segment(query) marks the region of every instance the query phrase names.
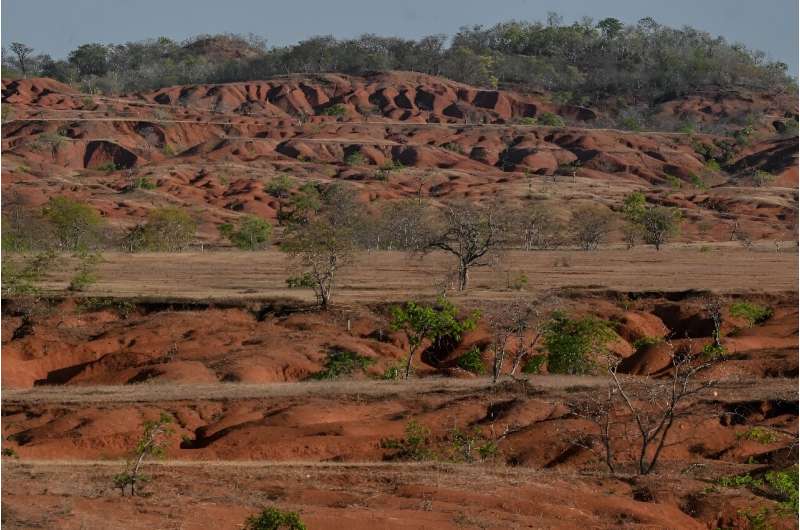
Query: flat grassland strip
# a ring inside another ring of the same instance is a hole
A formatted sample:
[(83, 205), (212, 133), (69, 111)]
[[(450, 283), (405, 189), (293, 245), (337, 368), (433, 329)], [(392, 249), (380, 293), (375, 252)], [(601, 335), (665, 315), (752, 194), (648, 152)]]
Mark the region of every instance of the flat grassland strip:
[[(470, 290), (458, 298), (502, 300), (516, 295), (507, 284), (524, 274), (527, 279), (526, 291), (565, 289), (632, 292), (716, 291), (722, 293), (783, 293), (797, 291), (798, 259), (797, 253), (753, 251), (723, 246), (707, 253), (687, 246), (673, 246), (658, 252), (649, 248), (600, 250), (592, 252), (573, 251), (509, 251), (492, 267), (479, 267), (471, 271)], [(98, 270), (98, 282), (86, 292), (87, 296), (140, 297), (178, 300), (291, 298), (313, 301), (310, 290), (287, 289), (286, 278), (298, 272), (285, 254), (275, 250), (263, 252), (189, 252), (176, 254), (146, 253), (139, 254), (107, 253)], [(402, 252), (380, 251), (360, 254), (353, 266), (343, 270), (337, 282), (336, 301), (342, 303), (394, 301), (435, 295), (455, 263), (450, 256), (440, 252), (417, 258)], [(64, 291), (71, 274), (70, 258), (65, 257), (60, 271), (52, 275), (43, 285), (50, 292)]]

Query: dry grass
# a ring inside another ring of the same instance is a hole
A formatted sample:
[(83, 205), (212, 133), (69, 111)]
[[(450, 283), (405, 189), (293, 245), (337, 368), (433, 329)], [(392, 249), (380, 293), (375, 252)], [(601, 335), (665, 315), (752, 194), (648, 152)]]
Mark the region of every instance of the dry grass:
[[(46, 403), (125, 403), (170, 402), (186, 400), (236, 400), (272, 398), (359, 396), (366, 398), (385, 398), (431, 394), (480, 394), (486, 392), (510, 392), (519, 391), (544, 392), (548, 397), (557, 398), (567, 394), (600, 388), (607, 384), (607, 377), (599, 376), (542, 375), (503, 380), (495, 387), (489, 378), (459, 379), (437, 377), (414, 379), (408, 381), (354, 380), (259, 384), (226, 383), (177, 385), (169, 383), (149, 383), (119, 386), (70, 386), (38, 387), (22, 390), (5, 390), (2, 396), (2, 405)], [(797, 380), (776, 378), (769, 380), (727, 380), (716, 383), (714, 399), (720, 401), (750, 399), (797, 399)]]
[[(506, 288), (508, 275), (525, 274), (528, 279), (527, 290), (536, 291), (554, 289), (673, 292), (691, 290), (745, 293), (750, 292), (769, 293), (793, 291), (797, 290), (798, 260), (795, 253), (753, 252), (725, 246), (714, 252), (700, 252), (688, 246), (674, 246), (659, 252), (644, 247), (632, 250), (508, 252), (498, 267), (477, 268), (472, 272), (470, 289), (456, 299), (501, 300), (515, 296), (516, 292)], [(254, 253), (242, 252), (219, 252), (168, 254), (105, 254), (105, 262), (99, 268), (99, 281), (87, 291), (87, 295), (181, 299), (255, 299), (287, 297), (308, 301), (313, 299), (311, 291), (287, 289), (285, 281), (292, 273), (292, 264), (284, 254), (276, 251)], [(416, 297), (433, 296), (454, 263), (445, 254), (433, 254), (420, 259), (398, 252), (363, 253), (354, 265), (341, 274), (336, 295), (338, 303), (395, 301)], [(64, 272), (54, 274), (43, 286), (50, 291), (63, 291), (69, 280), (69, 267), (63, 267)]]

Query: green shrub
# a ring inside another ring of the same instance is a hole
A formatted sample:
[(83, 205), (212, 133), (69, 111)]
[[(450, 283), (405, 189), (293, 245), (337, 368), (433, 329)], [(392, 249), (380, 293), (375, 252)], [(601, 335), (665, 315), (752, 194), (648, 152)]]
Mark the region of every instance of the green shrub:
[(482, 374), (486, 371), (483, 362), (483, 357), (479, 346), (475, 346), (457, 358), (457, 365), (464, 370), (477, 374)]
[(511, 289), (519, 291), (524, 289), (527, 285), (529, 281), (527, 275), (522, 271), (512, 278), (508, 278), (507, 287)]
[(760, 170), (756, 170), (752, 176), (753, 185), (757, 187), (761, 187), (766, 186), (773, 182), (776, 177), (772, 174), (766, 171)]
[(151, 179), (149, 176), (142, 176), (135, 179), (132, 188), (135, 189), (142, 189), (151, 190), (156, 188), (157, 186)]
[(343, 104), (337, 103), (326, 108), (321, 111), (320, 114), (326, 116), (343, 117), (347, 115), (348, 111), (347, 107)]
[(704, 346), (702, 350), (702, 356), (704, 359), (711, 360), (719, 359), (723, 358), (727, 355), (727, 351), (723, 345), (717, 345), (713, 343), (709, 343)]
[(528, 359), (525, 363), (522, 368), (523, 373), (530, 374), (536, 374), (540, 373), (541, 368), (544, 364), (544, 361), (548, 358), (544, 355), (534, 355)]
[(660, 337), (654, 337), (646, 336), (635, 340), (632, 344), (633, 348), (638, 352), (639, 352), (650, 346), (661, 343), (664, 340)]
[(321, 380), (325, 380), (336, 379), (342, 376), (348, 376), (357, 371), (362, 371), (375, 362), (373, 359), (350, 351), (336, 349), (332, 349), (327, 354), (323, 370), (311, 376), (312, 379)]
[(731, 304), (729, 311), (731, 316), (744, 318), (750, 327), (763, 323), (773, 316), (773, 310), (769, 307), (760, 305), (744, 301)]
[(395, 171), (404, 169), (405, 166), (399, 161), (388, 159), (384, 163), (380, 165), (379, 169), (389, 172), (390, 171)]
[(390, 449), (396, 451), (388, 458), (392, 460), (402, 460), (421, 461), (431, 458), (433, 454), (429, 447), (431, 433), (430, 429), (414, 420), (410, 420), (405, 427), (405, 436), (401, 439), (386, 439), (381, 441), (381, 447), (385, 449)]
[(483, 461), (492, 459), (499, 455), (499, 448), (494, 441), (485, 437), (480, 429), (476, 427), (472, 429), (463, 431), (459, 428), (455, 428), (448, 433), (449, 449), (448, 459), (453, 462), (464, 462), (471, 463), (479, 460)]
[(162, 148), (162, 152), (164, 156), (169, 157), (175, 156), (176, 152), (174, 148), (171, 145), (167, 144)]
[(109, 173), (116, 171), (119, 169), (117, 165), (112, 161), (101, 165), (96, 168), (98, 170), (103, 171)]
[(682, 182), (679, 178), (675, 176), (670, 174), (666, 174), (665, 177), (670, 186), (674, 189), (679, 189), (681, 188), (683, 183)]
[(155, 208), (149, 213), (147, 222), (143, 225), (138, 225), (130, 230), (126, 238), (125, 246), (131, 251), (139, 251), (144, 250), (168, 252), (177, 252), (187, 248), (196, 232), (197, 223), (189, 213), (180, 208), (174, 207)]
[(302, 522), (298, 513), (289, 511), (284, 511), (271, 507), (262, 510), (260, 514), (249, 517), (245, 522), (244, 530), (306, 530), (307, 528)]
[(366, 164), (366, 159), (364, 155), (359, 151), (353, 151), (345, 157), (344, 161), (347, 165), (352, 166), (357, 166)]
[(764, 478), (767, 485), (779, 496), (782, 509), (788, 513), (796, 515), (799, 507), (798, 504), (798, 466), (794, 466), (780, 471), (771, 471), (766, 473)]
[(553, 113), (545, 112), (539, 115), (537, 119), (540, 124), (544, 126), (559, 127), (563, 127), (565, 124), (564, 120), (559, 116)]
[(397, 363), (387, 367), (383, 373), (380, 378), (384, 380), (398, 380), (402, 377), (403, 373), (403, 367), (401, 363)]
[(606, 344), (614, 338), (615, 334), (607, 323), (592, 317), (586, 317), (579, 319), (572, 319), (568, 317), (562, 311), (556, 311), (546, 325), (543, 336), (544, 342), (548, 352), (548, 371), (552, 373), (575, 374), (584, 374), (591, 373), (596, 366), (590, 355), (604, 348)]
[(762, 444), (771, 444), (778, 440), (778, 435), (772, 430), (764, 427), (756, 426), (737, 434), (737, 438), (740, 439), (755, 441)]
[(308, 288), (315, 288), (315, 283), (311, 273), (305, 273), (298, 276), (291, 276), (286, 279), (287, 287), (291, 289)]
[(692, 173), (691, 175), (690, 173), (690, 180), (693, 186), (694, 186), (699, 189), (704, 190), (708, 189), (707, 188), (707, 184), (697, 175)]
[(76, 303), (76, 309), (79, 313), (84, 312), (88, 313), (106, 310), (114, 310), (121, 318), (125, 319), (136, 310), (136, 305), (132, 302), (128, 300), (112, 298), (113, 297), (85, 297), (79, 299)]
[(94, 253), (90, 254), (84, 253), (79, 255), (80, 263), (74, 276), (72, 277), (68, 286), (68, 290), (73, 291), (84, 291), (90, 286), (97, 282), (96, 265), (101, 262), (102, 258), (99, 254)]
[(263, 248), (270, 240), (272, 229), (272, 225), (265, 220), (256, 216), (248, 215), (239, 220), (235, 226), (229, 222), (219, 226), (220, 233), (230, 241), (236, 247), (243, 250), (258, 250)]
[(4, 457), (8, 457), (17, 459), (18, 455), (16, 451), (12, 448), (3, 448), (1, 453), (0, 454)]
[(462, 146), (457, 143), (453, 142), (448, 142), (444, 144), (443, 143), (441, 147), (449, 151), (455, 152), (455, 153), (464, 155), (464, 151), (462, 147)]
[(523, 117), (518, 120), (518, 124), (523, 125), (530, 126), (534, 126), (538, 124), (538, 121), (533, 117)]
[(85, 250), (99, 241), (104, 221), (98, 212), (89, 205), (63, 196), (51, 197), (42, 210), (42, 214), (52, 227), (58, 246), (65, 250), (76, 251)]

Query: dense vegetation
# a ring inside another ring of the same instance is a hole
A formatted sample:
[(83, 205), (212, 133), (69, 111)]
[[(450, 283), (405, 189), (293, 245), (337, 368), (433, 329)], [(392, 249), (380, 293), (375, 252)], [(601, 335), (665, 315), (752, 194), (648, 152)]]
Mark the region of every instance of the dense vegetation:
[(267, 47), (263, 39), (233, 35), (199, 36), (181, 43), (165, 38), (118, 44), (89, 43), (77, 47), (63, 60), (35, 54), (33, 49), (18, 42), (3, 51), (3, 76), (45, 76), (81, 86), (86, 91), (126, 92), (179, 84), (243, 81), (290, 73), (339, 72), (353, 74), (384, 70), (408, 70), (443, 76), (479, 86), (522, 85), (523, 89), (553, 90), (562, 102), (591, 103), (613, 96), (640, 103), (709, 86), (737, 86), (761, 89), (792, 86), (785, 63), (767, 61), (765, 54), (688, 27), (676, 29), (661, 25), (649, 17), (629, 26), (614, 18), (607, 18), (595, 23), (589, 17), (568, 25), (559, 16), (551, 13), (545, 22), (510, 21), (489, 27), (464, 27), (452, 37), (433, 35), (414, 40), (366, 34), (354, 39), (337, 39), (331, 36), (316, 36), (286, 47)]

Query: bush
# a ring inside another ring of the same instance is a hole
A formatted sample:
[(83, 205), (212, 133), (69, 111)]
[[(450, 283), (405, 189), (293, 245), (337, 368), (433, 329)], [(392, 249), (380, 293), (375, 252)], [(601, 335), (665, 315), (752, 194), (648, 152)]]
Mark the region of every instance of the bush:
[(219, 226), (220, 233), (230, 241), (236, 247), (243, 250), (258, 250), (263, 248), (270, 240), (272, 229), (272, 225), (265, 220), (258, 217), (249, 215), (239, 220), (236, 226), (230, 223), (226, 223)]
[(96, 168), (100, 171), (103, 171), (109, 173), (116, 171), (119, 169), (117, 165), (113, 162), (108, 162), (106, 163), (101, 165)]
[(336, 379), (342, 376), (347, 376), (351, 375), (358, 370), (362, 371), (374, 363), (374, 359), (349, 351), (336, 349), (332, 349), (327, 354), (323, 370), (311, 376), (311, 379), (322, 380), (327, 380)]
[(152, 210), (149, 214), (147, 223), (143, 225), (138, 225), (131, 230), (126, 238), (126, 247), (133, 251), (148, 250), (152, 251), (175, 252), (183, 250), (188, 246), (195, 234), (197, 225), (195, 220), (185, 211), (176, 207), (164, 207)]
[(647, 336), (639, 338), (633, 341), (632, 345), (635, 350), (639, 352), (650, 346), (661, 343), (664, 340), (660, 337), (654, 337)]
[(263, 509), (260, 514), (249, 517), (246, 521), (244, 526), (245, 530), (306, 530), (307, 527), (301, 521), (298, 513), (289, 511), (284, 511), (272, 507)]
[(591, 373), (595, 367), (595, 362), (589, 356), (603, 347), (616, 336), (607, 323), (592, 317), (586, 317), (579, 319), (571, 319), (562, 312), (557, 310), (546, 325), (543, 334), (544, 344), (548, 352), (548, 371), (552, 373), (573, 374), (584, 374)]
[(447, 142), (441, 146), (442, 148), (455, 153), (463, 155), (464, 153), (462, 146), (457, 143), (453, 142)]
[(84, 291), (90, 286), (97, 282), (96, 266), (103, 258), (98, 254), (88, 254), (84, 253), (79, 256), (80, 260), (80, 264), (76, 273), (71, 279), (68, 288), (71, 291)]
[(405, 437), (401, 439), (386, 439), (381, 442), (381, 448), (395, 450), (395, 453), (388, 457), (392, 460), (403, 460), (420, 461), (428, 459), (434, 455), (428, 447), (430, 439), (431, 433), (430, 429), (414, 420), (410, 420), (406, 425), (405, 430)]
[(773, 316), (773, 310), (769, 307), (756, 304), (744, 301), (732, 303), (729, 310), (730, 316), (739, 317), (746, 319), (750, 327), (764, 322)]
[(539, 124), (544, 126), (557, 127), (561, 127), (565, 126), (564, 120), (559, 116), (553, 113), (547, 112), (543, 112), (537, 119)]
[(775, 442), (778, 438), (776, 433), (772, 430), (764, 427), (757, 426), (751, 428), (746, 431), (737, 434), (737, 439), (744, 439), (754, 441), (763, 444), (770, 444)]
[(485, 368), (483, 362), (483, 357), (479, 347), (475, 346), (457, 358), (457, 365), (464, 370), (477, 374), (481, 374), (485, 373)]
[(357, 166), (366, 164), (366, 159), (364, 155), (359, 151), (353, 151), (345, 157), (344, 161), (347, 165), (352, 166)]
[(525, 363), (522, 368), (523, 373), (530, 374), (536, 374), (540, 373), (542, 367), (547, 357), (543, 355), (534, 355), (528, 359)]
[(347, 107), (344, 104), (338, 103), (321, 110), (320, 114), (326, 116), (343, 117), (347, 115), (348, 111)]
[(298, 276), (291, 276), (286, 279), (287, 287), (291, 289), (304, 288), (315, 288), (315, 283), (313, 278), (310, 273), (305, 273)]
[(85, 250), (99, 242), (104, 222), (99, 213), (89, 205), (63, 196), (51, 198), (42, 209), (42, 214), (52, 227), (57, 245), (63, 249), (71, 251)]
[(538, 124), (538, 122), (536, 118), (532, 117), (523, 117), (518, 120), (518, 124), (528, 126), (534, 126)]

